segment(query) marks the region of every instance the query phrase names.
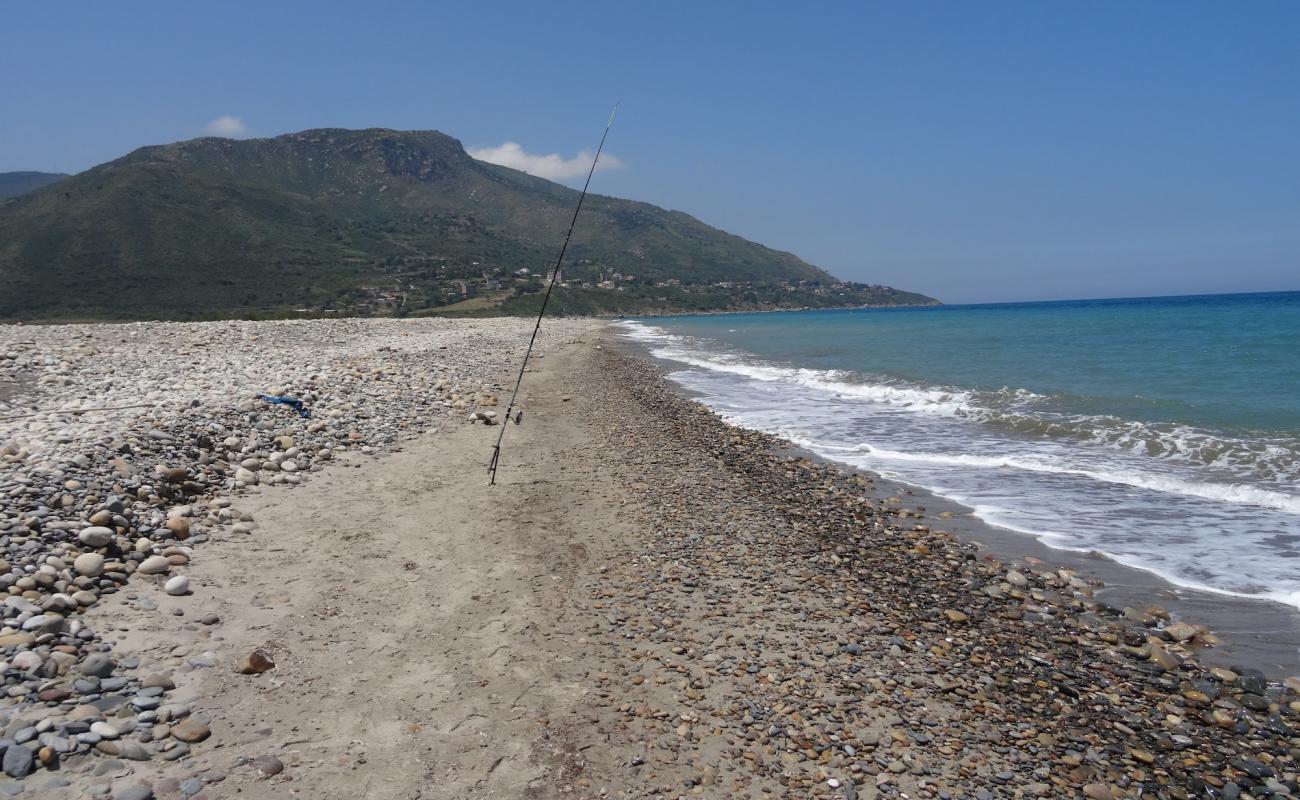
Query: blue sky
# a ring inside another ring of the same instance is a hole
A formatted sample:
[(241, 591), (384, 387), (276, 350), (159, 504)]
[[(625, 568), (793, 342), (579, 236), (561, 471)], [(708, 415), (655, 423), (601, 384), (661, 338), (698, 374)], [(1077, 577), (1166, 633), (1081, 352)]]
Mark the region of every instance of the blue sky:
[(1223, 3), (1184, 2), (612, 3), (168, 2), (50, 2), (0, 5), (0, 168), (78, 171), (147, 144), (199, 136), (220, 116), (236, 117), (252, 137), (323, 126), (440, 129), (479, 149), (515, 142), (528, 154), (568, 157), (593, 149), (612, 102), (623, 103), (608, 149), (622, 165), (598, 174), (593, 189), (686, 211), (718, 227), (797, 254), (841, 276), (922, 291), (952, 302), (1300, 289), (1300, 3), (1282, 0)]

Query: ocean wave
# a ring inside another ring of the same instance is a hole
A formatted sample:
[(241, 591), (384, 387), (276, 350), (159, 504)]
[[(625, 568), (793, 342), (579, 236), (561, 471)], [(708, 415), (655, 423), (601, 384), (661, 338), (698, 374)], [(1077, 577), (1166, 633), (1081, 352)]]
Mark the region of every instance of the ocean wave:
[[(1172, 423), (1151, 423), (1101, 415), (1070, 414), (1041, 407), (1055, 400), (1021, 388), (1005, 388), (995, 391), (974, 391), (944, 387), (929, 387), (877, 380), (843, 371), (796, 368), (769, 364), (747, 356), (708, 351), (687, 339), (638, 322), (623, 323), (628, 335), (649, 346), (653, 356), (710, 371), (731, 374), (766, 382), (782, 381), (845, 399), (865, 401), (894, 410), (961, 419), (1024, 438), (1064, 441), (1119, 450), (1142, 457), (1219, 469), (1242, 481), (1286, 483), (1300, 479), (1300, 441), (1245, 439)], [(1251, 494), (1250, 487), (1235, 487), (1221, 492), (1224, 501)]]
[(1120, 468), (1100, 469), (1079, 467), (1048, 457), (1017, 455), (982, 456), (978, 455), (895, 451), (864, 444), (853, 447), (811, 443), (805, 446), (830, 453), (869, 455), (884, 460), (988, 468), (1003, 468), (1034, 472), (1086, 477), (1096, 481), (1228, 503), (1261, 507), (1300, 515), (1300, 497), (1247, 484), (1194, 481), (1175, 475)]
[(636, 336), (656, 356), (685, 365), (672, 378), (700, 394), (731, 423), (775, 433), (814, 453), (955, 499), (990, 524), (1037, 537), (1054, 549), (1103, 553), (1116, 562), (1153, 573), (1182, 588), (1256, 600), (1270, 600), (1300, 608), (1300, 586), (1293, 569), (1300, 546), (1294, 543), (1295, 521), (1300, 512), (1300, 440), (1239, 436), (1181, 425), (1066, 412), (1087, 398), (1049, 397), (1010, 388), (992, 392), (923, 385), (843, 371), (802, 369), (720, 349), (712, 343), (685, 336), (665, 336), (646, 325)]
[(657, 357), (719, 372), (729, 373), (763, 381), (785, 381), (838, 396), (859, 399), (924, 413), (955, 416), (970, 399), (966, 393), (919, 389), (883, 384), (872, 384), (848, 382), (843, 379), (845, 372), (768, 366), (722, 356), (710, 358), (696, 355), (689, 352), (665, 348), (650, 351)]

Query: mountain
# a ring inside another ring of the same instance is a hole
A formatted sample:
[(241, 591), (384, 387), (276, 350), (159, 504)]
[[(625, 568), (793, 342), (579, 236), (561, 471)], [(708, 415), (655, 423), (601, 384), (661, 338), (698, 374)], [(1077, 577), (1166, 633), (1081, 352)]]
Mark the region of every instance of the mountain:
[[(321, 129), (256, 140), (207, 138), (144, 148), (44, 188), (0, 203), (0, 318), (45, 319), (205, 318), (306, 313), (522, 313), (537, 305), (543, 274), (553, 262), (579, 194), (570, 188), (471, 158), (457, 140), (435, 131)], [(686, 214), (634, 201), (589, 195), (567, 256), (564, 281), (553, 300), (558, 313), (613, 313), (774, 307), (935, 302), (927, 298), (882, 287), (845, 284), (789, 253), (777, 251), (713, 228)]]
[(51, 173), (28, 171), (21, 171), (17, 172), (0, 172), (0, 200), (21, 195), (50, 184), (63, 180), (69, 176), (63, 173)]

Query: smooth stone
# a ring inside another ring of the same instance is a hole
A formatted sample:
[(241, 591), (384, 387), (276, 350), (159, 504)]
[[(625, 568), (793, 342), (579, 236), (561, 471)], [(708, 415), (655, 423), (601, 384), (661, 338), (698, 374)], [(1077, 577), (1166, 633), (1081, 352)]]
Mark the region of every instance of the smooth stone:
[(11, 658), (9, 663), (11, 668), (20, 671), (31, 671), (37, 669), (43, 664), (43, 660), (39, 654), (33, 651), (21, 651)]
[(187, 756), (191, 752), (189, 746), (185, 744), (177, 744), (176, 746), (163, 752), (161, 758), (166, 761), (175, 761)]
[(1152, 643), (1149, 658), (1153, 662), (1163, 670), (1169, 672), (1177, 671), (1182, 661), (1177, 656), (1157, 644)]
[(171, 568), (171, 563), (166, 556), (155, 555), (147, 558), (138, 566), (137, 571), (146, 574), (159, 574), (168, 572)]
[(78, 671), (83, 675), (90, 677), (107, 678), (112, 672), (115, 666), (113, 660), (107, 655), (100, 653), (94, 653), (86, 657), (78, 667)]
[(191, 531), (191, 524), (190, 520), (184, 517), (173, 517), (168, 519), (165, 525), (168, 530), (178, 539), (183, 540), (189, 538)]
[(107, 722), (102, 721), (98, 721), (91, 724), (90, 731), (103, 739), (108, 740), (119, 738), (122, 732), (115, 726)]
[(35, 754), (31, 747), (16, 743), (5, 750), (2, 762), (4, 773), (14, 778), (22, 778), (30, 774), (34, 767)]
[(112, 529), (101, 526), (93, 526), (82, 530), (78, 535), (78, 540), (84, 545), (90, 547), (105, 547), (116, 539), (116, 534)]
[(188, 593), (190, 589), (190, 582), (188, 577), (181, 575), (170, 578), (164, 585), (164, 590), (167, 594), (177, 596), (184, 595)]
[(171, 727), (171, 735), (179, 741), (190, 743), (201, 742), (211, 734), (208, 726), (190, 717)]
[(102, 574), (105, 561), (105, 557), (97, 553), (83, 553), (74, 559), (73, 566), (77, 573), (90, 577), (97, 577)]
[(149, 675), (142, 679), (141, 686), (146, 689), (156, 687), (165, 690), (170, 690), (175, 688), (174, 681), (169, 675), (159, 673)]
[(1183, 622), (1176, 622), (1168, 625), (1163, 629), (1164, 633), (1175, 641), (1184, 642), (1191, 639), (1199, 632), (1200, 627)]

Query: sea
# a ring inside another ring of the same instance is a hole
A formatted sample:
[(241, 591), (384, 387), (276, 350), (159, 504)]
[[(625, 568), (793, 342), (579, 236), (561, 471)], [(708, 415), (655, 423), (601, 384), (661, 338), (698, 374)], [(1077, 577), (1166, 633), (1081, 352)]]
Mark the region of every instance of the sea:
[(1300, 606), (1300, 292), (692, 316), (623, 320), (623, 334), (666, 364), (671, 379), (734, 424), (776, 434), (816, 454), (953, 500), (989, 524), (1038, 538), (1049, 547), (1103, 554), (1125, 565), (1153, 573), (1179, 587)]

